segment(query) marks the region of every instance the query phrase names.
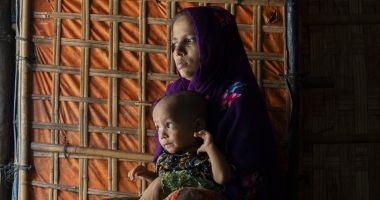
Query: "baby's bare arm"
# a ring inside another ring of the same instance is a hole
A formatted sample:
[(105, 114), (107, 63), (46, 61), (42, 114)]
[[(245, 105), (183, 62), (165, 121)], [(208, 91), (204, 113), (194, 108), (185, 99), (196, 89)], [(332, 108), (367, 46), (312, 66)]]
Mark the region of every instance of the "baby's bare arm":
[(151, 182), (157, 177), (156, 173), (153, 172), (148, 170), (145, 166), (139, 165), (128, 172), (128, 176), (130, 180), (134, 180), (138, 177), (148, 181)]
[(232, 169), (224, 157), (213, 142), (212, 137), (210, 133), (204, 130), (197, 132), (193, 135), (196, 137), (199, 137), (203, 139), (204, 143), (199, 148), (197, 152), (205, 152), (208, 154), (210, 161), (212, 169), (213, 178), (215, 182), (222, 185), (227, 183), (232, 180), (233, 174)]

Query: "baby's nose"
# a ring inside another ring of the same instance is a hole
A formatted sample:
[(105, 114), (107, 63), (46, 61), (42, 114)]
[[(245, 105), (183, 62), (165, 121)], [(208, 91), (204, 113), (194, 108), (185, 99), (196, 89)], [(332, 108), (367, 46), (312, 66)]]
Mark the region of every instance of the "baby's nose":
[(167, 135), (165, 130), (161, 129), (159, 131), (159, 135), (161, 139), (163, 138), (167, 138)]

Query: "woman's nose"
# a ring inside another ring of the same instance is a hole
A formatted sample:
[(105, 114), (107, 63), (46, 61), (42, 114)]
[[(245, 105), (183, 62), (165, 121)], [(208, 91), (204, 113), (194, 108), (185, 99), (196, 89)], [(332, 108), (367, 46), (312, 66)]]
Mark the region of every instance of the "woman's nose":
[(176, 47), (175, 45), (174, 51), (173, 51), (176, 56), (181, 56), (185, 55), (186, 51), (186, 49), (185, 49), (183, 44), (181, 43), (179, 43)]

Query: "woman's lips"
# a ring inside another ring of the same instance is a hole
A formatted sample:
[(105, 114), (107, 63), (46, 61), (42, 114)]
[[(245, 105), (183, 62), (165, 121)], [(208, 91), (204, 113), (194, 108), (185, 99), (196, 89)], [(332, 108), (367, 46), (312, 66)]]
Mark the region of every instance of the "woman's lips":
[(183, 61), (180, 61), (176, 63), (176, 66), (178, 70), (180, 70), (188, 65), (187, 64), (187, 63)]

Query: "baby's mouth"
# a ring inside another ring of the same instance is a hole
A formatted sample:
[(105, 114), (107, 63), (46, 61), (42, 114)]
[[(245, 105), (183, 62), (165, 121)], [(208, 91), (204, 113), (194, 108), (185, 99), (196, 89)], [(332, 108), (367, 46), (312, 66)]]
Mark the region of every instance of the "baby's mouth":
[(169, 148), (173, 147), (173, 144), (169, 143), (167, 143), (162, 146), (166, 149), (171, 149)]

